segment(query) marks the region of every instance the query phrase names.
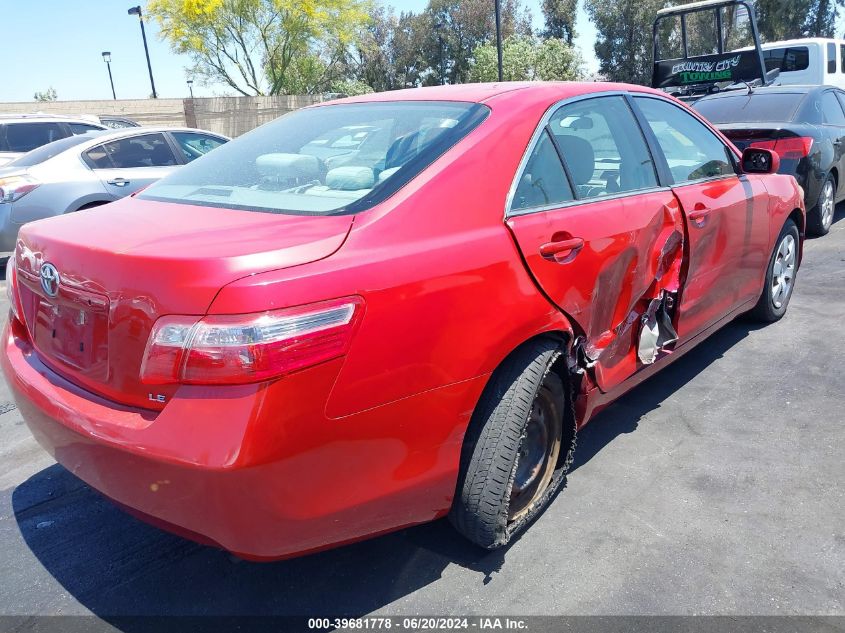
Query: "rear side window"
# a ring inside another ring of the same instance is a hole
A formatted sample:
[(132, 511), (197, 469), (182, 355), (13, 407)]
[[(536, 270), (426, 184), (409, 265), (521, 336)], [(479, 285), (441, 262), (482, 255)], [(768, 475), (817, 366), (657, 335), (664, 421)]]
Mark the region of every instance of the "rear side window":
[(827, 43), (827, 73), (837, 73), (837, 57), (836, 59), (837, 51), (835, 43)]
[(549, 135), (548, 130), (544, 130), (533, 150), (520, 177), (511, 206), (511, 210), (517, 210), (547, 206), (573, 201), (573, 194), (554, 144)]
[(767, 72), (776, 69), (782, 72), (792, 72), (806, 70), (809, 66), (809, 49), (805, 46), (795, 46), (791, 47), (775, 48), (762, 51)]
[(840, 59), (844, 61), (843, 62), (840, 66), (840, 71), (841, 73), (845, 73), (845, 44), (841, 44), (840, 47)]
[(587, 99), (563, 106), (555, 112), (550, 121), (549, 127), (562, 154), (579, 199), (592, 198), (648, 188), (657, 186), (657, 178), (650, 152), (637, 122), (625, 99), (619, 96)]
[(67, 136), (60, 124), (48, 122), (27, 122), (25, 123), (10, 123), (3, 126), (5, 134), (0, 135), (0, 151), (17, 152), (27, 152)]
[(823, 119), (824, 123), (830, 125), (845, 126), (845, 114), (839, 101), (836, 97), (833, 91), (825, 91), (821, 97), (821, 103)]
[(681, 183), (736, 174), (733, 162), (724, 143), (710, 130), (693, 116), (679, 107), (660, 99), (636, 97), (636, 101), (652, 129), (668, 163), (669, 168), (676, 183)]
[(742, 122), (785, 122), (792, 121), (798, 108), (805, 97), (803, 93), (765, 93), (755, 92), (750, 95), (742, 94), (700, 99), (692, 107), (714, 124)]
[(91, 149), (84, 156), (85, 161), (94, 169), (160, 167), (178, 164), (170, 146), (162, 134), (147, 134), (138, 136), (120, 139), (106, 143)]
[(74, 135), (84, 134), (88, 132), (99, 131), (103, 128), (94, 125), (79, 123), (68, 123), (69, 127)]

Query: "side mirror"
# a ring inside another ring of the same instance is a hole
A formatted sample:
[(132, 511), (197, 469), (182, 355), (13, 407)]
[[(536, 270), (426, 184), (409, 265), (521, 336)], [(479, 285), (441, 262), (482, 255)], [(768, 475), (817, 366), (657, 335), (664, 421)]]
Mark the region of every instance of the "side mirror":
[(770, 150), (761, 148), (749, 147), (742, 153), (742, 172), (750, 174), (772, 174), (778, 172), (780, 165), (780, 158), (778, 153)]

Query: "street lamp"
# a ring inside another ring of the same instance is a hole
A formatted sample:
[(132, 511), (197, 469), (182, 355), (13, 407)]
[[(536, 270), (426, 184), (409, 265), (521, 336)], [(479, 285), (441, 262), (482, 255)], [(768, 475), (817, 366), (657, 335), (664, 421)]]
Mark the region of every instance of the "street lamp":
[(495, 8), (495, 22), (496, 30), (497, 50), (498, 72), (498, 80), (499, 82), (503, 81), (503, 71), (502, 48), (501, 17), (500, 0), (494, 0)]
[(437, 33), (439, 45), (439, 57), (440, 79), (440, 84), (445, 86), (445, 74), (443, 50), (443, 40), (442, 33), (443, 23), (439, 19), (434, 23), (434, 27)]
[(154, 83), (149, 54), (141, 8), (140, 6), (134, 6), (136, 7), (129, 8), (127, 13), (130, 15), (137, 15), (139, 19), (146, 58), (150, 79), (152, 91), (152, 97), (157, 99), (157, 95)]
[(107, 65), (109, 77), (111, 88), (113, 95), (113, 99), (116, 100), (115, 88), (114, 87), (113, 78), (110, 66), (111, 58), (111, 53), (108, 51), (104, 51), (101, 53), (104, 61)]
[(193, 80), (189, 79), (185, 81), (189, 87), (190, 97), (192, 100), (194, 97), (192, 89)]

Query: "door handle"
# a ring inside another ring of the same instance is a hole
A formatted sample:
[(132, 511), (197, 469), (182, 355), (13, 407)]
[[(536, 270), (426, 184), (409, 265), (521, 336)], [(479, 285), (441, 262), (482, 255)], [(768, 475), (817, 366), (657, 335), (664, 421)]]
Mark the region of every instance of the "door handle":
[(702, 204), (701, 203), (697, 203), (694, 210), (688, 214), (689, 219), (693, 225), (699, 228), (703, 227), (706, 223), (706, 219), (711, 210)]
[(119, 177), (114, 179), (108, 180), (107, 183), (113, 185), (121, 187), (128, 185), (130, 182), (129, 180)]
[(567, 263), (573, 259), (584, 246), (584, 239), (576, 237), (557, 241), (552, 241), (541, 245), (539, 249), (540, 255), (545, 259), (559, 263)]

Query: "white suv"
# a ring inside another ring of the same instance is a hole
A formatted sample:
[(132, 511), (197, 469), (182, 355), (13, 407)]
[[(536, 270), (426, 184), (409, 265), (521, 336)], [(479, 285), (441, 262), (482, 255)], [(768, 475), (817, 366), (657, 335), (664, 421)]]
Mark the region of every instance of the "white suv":
[(84, 119), (51, 115), (33, 114), (18, 114), (14, 115), (0, 115), (0, 167), (25, 153), (50, 142), (74, 135), (97, 130), (106, 130), (105, 126)]

